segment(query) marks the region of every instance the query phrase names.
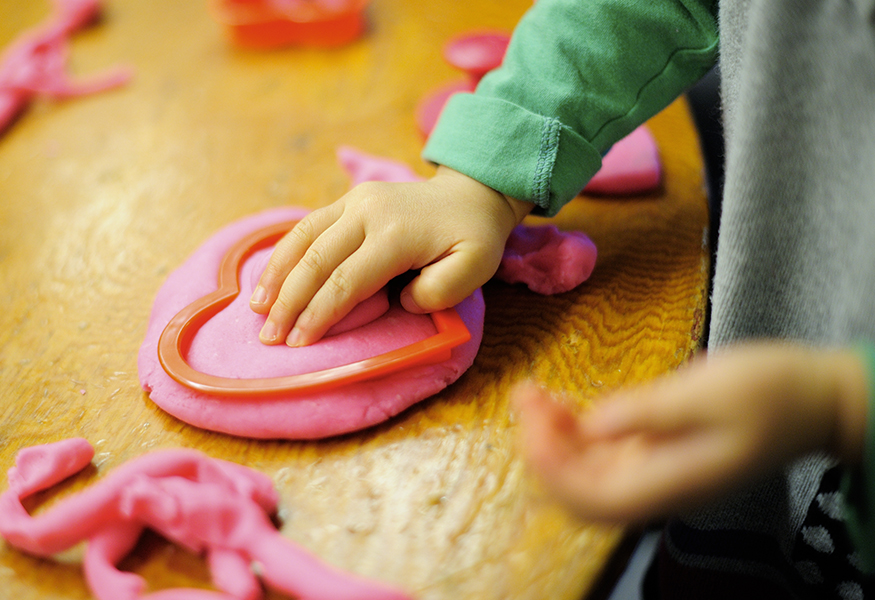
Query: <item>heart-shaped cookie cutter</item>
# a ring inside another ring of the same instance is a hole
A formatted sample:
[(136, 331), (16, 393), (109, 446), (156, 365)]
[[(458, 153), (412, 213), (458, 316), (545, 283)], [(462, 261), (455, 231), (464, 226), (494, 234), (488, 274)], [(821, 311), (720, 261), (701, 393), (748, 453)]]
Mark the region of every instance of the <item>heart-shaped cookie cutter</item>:
[(186, 358), (192, 339), (200, 327), (231, 303), (240, 294), (239, 275), (241, 263), (256, 251), (273, 245), (293, 227), (297, 221), (286, 221), (262, 228), (242, 238), (228, 250), (219, 267), (217, 290), (191, 303), (174, 316), (165, 327), (159, 339), (157, 350), (160, 363), (167, 374), (181, 385), (210, 395), (235, 396), (297, 395), (335, 389), (352, 383), (379, 378), (416, 366), (439, 363), (450, 359), (452, 349), (468, 341), (472, 335), (454, 307), (431, 314), (437, 333), (424, 339), (388, 352), (351, 363), (313, 372), (268, 378), (228, 378), (204, 373), (191, 366)]

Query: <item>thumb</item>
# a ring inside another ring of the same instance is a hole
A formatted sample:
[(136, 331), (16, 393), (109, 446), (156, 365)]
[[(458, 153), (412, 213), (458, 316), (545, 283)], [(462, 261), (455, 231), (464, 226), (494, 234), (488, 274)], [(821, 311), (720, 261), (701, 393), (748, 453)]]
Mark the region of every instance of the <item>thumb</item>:
[(493, 276), (497, 269), (498, 261), (477, 259), (465, 252), (455, 252), (423, 268), (418, 275), (402, 290), (400, 298), (403, 307), (409, 312), (417, 314), (433, 312), (454, 306), (470, 295)]

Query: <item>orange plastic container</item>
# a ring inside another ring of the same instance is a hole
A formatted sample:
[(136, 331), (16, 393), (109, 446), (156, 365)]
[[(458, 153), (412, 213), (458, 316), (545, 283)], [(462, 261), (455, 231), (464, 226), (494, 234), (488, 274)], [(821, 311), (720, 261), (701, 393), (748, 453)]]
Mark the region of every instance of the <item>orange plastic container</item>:
[(293, 45), (301, 45), (319, 47), (334, 47), (349, 43), (359, 38), (365, 30), (364, 10), (369, 0), (211, 0), (211, 10), (217, 21), (223, 25), (233, 42), (243, 47), (259, 49), (267, 49)]

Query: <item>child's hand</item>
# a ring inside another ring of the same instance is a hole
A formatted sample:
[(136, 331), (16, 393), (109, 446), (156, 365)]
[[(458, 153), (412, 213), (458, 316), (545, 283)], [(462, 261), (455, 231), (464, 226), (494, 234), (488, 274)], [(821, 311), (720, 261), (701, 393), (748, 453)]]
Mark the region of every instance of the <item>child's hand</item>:
[(864, 442), (868, 391), (864, 363), (855, 353), (818, 351), (780, 345), (751, 345), (738, 348), (693, 364), (653, 383), (606, 397), (580, 418), (540, 388), (530, 384), (518, 387), (512, 395), (520, 414), (523, 447), (530, 463), (558, 498), (584, 519), (618, 522), (642, 521), (677, 513), (713, 500), (753, 479), (776, 470), (799, 455), (815, 449), (825, 449), (850, 462), (860, 461)]
[(454, 306), (487, 281), (497, 270), (509, 234), (534, 205), (511, 199), (476, 181), (442, 166), (431, 180), (415, 183), (367, 183), (359, 185), (330, 206), (312, 212), (278, 243), (249, 303), (254, 311), (269, 316), (259, 336), (263, 343), (302, 346), (315, 342), (357, 304), (383, 287), (390, 279), (410, 270), (422, 270), (401, 292), (401, 303), (409, 311), (422, 314)]

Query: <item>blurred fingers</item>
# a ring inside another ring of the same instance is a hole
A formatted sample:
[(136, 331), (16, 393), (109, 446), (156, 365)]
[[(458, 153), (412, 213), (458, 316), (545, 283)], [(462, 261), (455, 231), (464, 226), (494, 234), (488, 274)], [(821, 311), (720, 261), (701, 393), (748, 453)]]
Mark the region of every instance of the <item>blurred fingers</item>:
[(578, 417), (567, 407), (551, 399), (549, 395), (535, 386), (525, 385), (513, 390), (513, 402), (520, 414), (522, 446), (528, 462), (554, 495), (581, 518), (609, 522), (638, 522), (678, 512), (705, 501), (739, 480), (734, 470), (737, 455), (732, 439), (712, 429), (689, 426), (664, 428), (665, 422), (650, 416), (640, 417), (635, 414), (636, 399), (617, 397)]

